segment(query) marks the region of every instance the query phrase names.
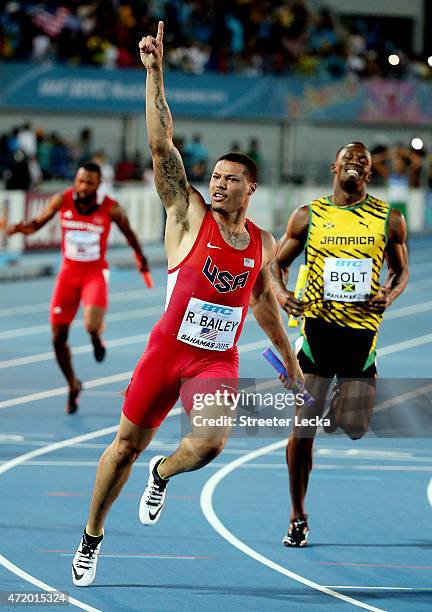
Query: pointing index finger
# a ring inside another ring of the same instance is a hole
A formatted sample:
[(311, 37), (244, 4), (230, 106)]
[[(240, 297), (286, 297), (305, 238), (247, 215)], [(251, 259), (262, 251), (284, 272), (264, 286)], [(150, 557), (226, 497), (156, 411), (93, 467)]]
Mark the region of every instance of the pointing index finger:
[(162, 44), (163, 40), (164, 28), (164, 23), (163, 21), (159, 21), (158, 24), (158, 29), (157, 33), (156, 40), (158, 44)]

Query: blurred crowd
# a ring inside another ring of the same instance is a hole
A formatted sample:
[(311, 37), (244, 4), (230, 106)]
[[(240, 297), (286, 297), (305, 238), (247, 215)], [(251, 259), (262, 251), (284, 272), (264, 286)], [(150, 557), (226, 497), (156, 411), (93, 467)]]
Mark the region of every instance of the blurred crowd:
[(8, 132), (0, 135), (0, 175), (7, 189), (25, 189), (38, 188), (44, 181), (55, 180), (68, 180), (72, 179), (78, 166), (82, 163), (93, 160), (101, 166), (107, 190), (109, 190), (115, 180), (141, 180), (144, 170), (139, 151), (133, 160), (125, 158), (119, 160), (115, 168), (107, 161), (104, 151), (96, 149), (93, 144), (92, 130), (88, 127), (84, 127), (80, 132), (77, 140), (73, 142), (69, 141), (56, 132), (47, 133), (41, 128), (34, 129), (30, 123), (25, 123), (19, 126), (14, 127)]
[[(80, 164), (89, 161), (94, 161), (100, 165), (102, 172), (103, 186), (107, 193), (111, 192), (115, 183), (130, 181), (139, 181), (145, 184), (153, 184), (153, 174), (151, 158), (144, 160), (139, 150), (131, 156), (123, 155), (114, 160), (109, 160), (103, 150), (95, 146), (93, 133), (91, 127), (83, 127), (74, 141), (68, 140), (56, 132), (47, 133), (42, 128), (35, 128), (27, 122), (13, 128), (8, 132), (0, 135), (0, 178), (7, 189), (36, 189), (49, 180), (64, 181), (71, 180)], [(213, 161), (209, 159), (209, 151), (203, 143), (201, 134), (197, 132), (189, 140), (181, 136), (175, 136), (174, 142), (181, 154), (189, 180), (195, 183), (207, 182)], [(258, 139), (252, 136), (244, 144), (234, 140), (230, 145), (230, 150), (248, 154), (256, 162), (259, 172), (262, 165), (262, 155)]]
[[(139, 65), (137, 44), (142, 35), (156, 31), (158, 18), (166, 21), (166, 63), (172, 69), (198, 74), (208, 71), (227, 73), (233, 72), (254, 75), (268, 74), (337, 77), (352, 74), (361, 77), (381, 76), (431, 78), (432, 69), (407, 49), (400, 49), (384, 34), (382, 22), (377, 18), (373, 24), (360, 18), (342, 18), (319, 3), (305, 0), (168, 0), (52, 0), (36, 3), (12, 0), (2, 3), (4, 7), (0, 19), (0, 59), (39, 62), (50, 60), (69, 65), (90, 65), (108, 68), (129, 68)], [(396, 52), (401, 59), (397, 67), (389, 65), (388, 55)]]
[[(47, 133), (42, 128), (35, 128), (28, 122), (12, 128), (9, 132), (0, 135), (0, 178), (7, 189), (36, 189), (47, 181), (70, 181), (81, 163), (93, 161), (99, 164), (102, 171), (103, 187), (108, 194), (113, 191), (114, 185), (128, 181), (138, 181), (145, 184), (153, 184), (153, 174), (151, 158), (144, 160), (140, 150), (129, 156), (125, 154), (116, 159), (108, 159), (104, 151), (95, 145), (91, 127), (83, 127), (75, 140), (68, 140), (56, 132)], [(377, 134), (372, 145), (373, 173), (372, 184), (385, 186), (402, 179), (407, 187), (432, 186), (432, 155), (427, 152), (422, 142), (416, 148), (403, 142), (391, 143), (384, 134)], [(178, 134), (173, 140), (182, 157), (189, 180), (194, 183), (206, 183), (215, 160), (211, 158), (200, 133), (195, 132), (189, 140)], [(257, 164), (259, 180), (266, 182), (265, 171), (268, 165), (263, 157), (259, 140), (254, 135), (243, 142), (236, 140), (229, 143), (228, 150), (248, 154)], [(282, 177), (284, 181), (301, 183), (308, 180), (300, 171), (299, 175)], [(326, 162), (323, 177), (327, 177), (328, 169)]]

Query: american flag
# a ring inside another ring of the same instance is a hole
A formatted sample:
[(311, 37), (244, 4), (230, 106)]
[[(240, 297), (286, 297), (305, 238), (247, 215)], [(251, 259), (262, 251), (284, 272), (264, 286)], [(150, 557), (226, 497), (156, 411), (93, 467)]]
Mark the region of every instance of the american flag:
[(210, 340), (215, 340), (217, 336), (218, 332), (218, 330), (216, 329), (212, 329), (207, 327), (203, 327), (202, 329), (201, 327), (200, 337), (203, 338)]
[(44, 9), (38, 9), (33, 19), (34, 24), (40, 28), (44, 33), (53, 38), (60, 34), (70, 13), (69, 9), (62, 7), (58, 7), (55, 13), (52, 13)]

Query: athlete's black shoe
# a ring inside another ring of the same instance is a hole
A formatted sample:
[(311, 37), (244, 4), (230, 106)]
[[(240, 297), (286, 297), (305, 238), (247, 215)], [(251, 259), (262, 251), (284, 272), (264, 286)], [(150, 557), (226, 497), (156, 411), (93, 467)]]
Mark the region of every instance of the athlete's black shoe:
[(287, 534), (284, 537), (282, 541), (285, 546), (294, 547), (302, 547), (306, 546), (309, 533), (309, 528), (307, 522), (307, 517), (303, 517), (301, 518), (297, 518), (290, 522)]
[(106, 348), (102, 339), (100, 336), (97, 336), (92, 338), (92, 342), (94, 351), (94, 355), (95, 359), (97, 362), (101, 362), (105, 359), (106, 353)]
[(82, 385), (81, 381), (77, 380), (76, 383), (76, 387), (72, 390), (69, 391), (68, 400), (65, 407), (65, 412), (68, 414), (73, 414), (77, 412), (78, 408), (78, 397), (82, 389)]
[(157, 470), (158, 465), (166, 458), (163, 456), (154, 456), (149, 463), (149, 476), (146, 488), (140, 500), (139, 513), (139, 519), (142, 524), (149, 526), (156, 524), (158, 520), (165, 501), (166, 489), (169, 480), (161, 478)]

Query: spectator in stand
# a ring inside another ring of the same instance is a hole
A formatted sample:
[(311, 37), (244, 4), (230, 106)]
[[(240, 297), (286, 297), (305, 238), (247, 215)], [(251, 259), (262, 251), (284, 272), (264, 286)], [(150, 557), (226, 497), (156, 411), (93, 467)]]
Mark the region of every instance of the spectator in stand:
[(208, 156), (208, 152), (202, 143), (202, 138), (200, 134), (197, 133), (192, 136), (192, 141), (188, 143), (184, 146), (184, 159), (186, 170), (188, 177), (191, 181), (198, 182), (205, 180), (207, 170)]
[(115, 180), (118, 182), (123, 182), (130, 181), (135, 179), (135, 173), (136, 169), (135, 164), (125, 153), (117, 164), (115, 171)]
[(72, 154), (70, 149), (66, 143), (59, 134), (53, 133), (51, 137), (52, 145), (50, 161), (50, 172), (53, 178), (60, 179), (70, 179), (72, 176)]
[(144, 166), (141, 152), (138, 148), (135, 152), (134, 161), (135, 170), (134, 175), (134, 179), (139, 181), (142, 180), (142, 177), (144, 169)]
[(23, 151), (17, 150), (14, 154), (10, 168), (4, 172), (5, 186), (7, 190), (22, 190), (26, 191), (30, 188), (31, 182), (28, 160)]
[(254, 161), (258, 169), (258, 174), (262, 164), (262, 156), (258, 139), (252, 136), (249, 141), (249, 146), (247, 151), (247, 155)]
[(35, 156), (37, 148), (36, 145), (36, 135), (32, 128), (30, 123), (26, 122), (28, 123), (23, 124), (19, 130), (17, 138), (18, 142), (18, 148), (22, 150), (28, 158)]
[(138, 33), (152, 28), (159, 18), (165, 19), (169, 29), (168, 34), (172, 42), (166, 56), (167, 66), (200, 75), (205, 69), (221, 72), (301, 74), (324, 76), (340, 76), (348, 71), (359, 77), (406, 75), (430, 79), (430, 68), (411, 54), (411, 49), (401, 49), (407, 59), (394, 70), (386, 61), (389, 53), (398, 48), (397, 41), (389, 40), (384, 16), (373, 21), (356, 17), (339, 17), (335, 11), (318, 7), (326, 3), (303, 0), (233, 0), (221, 3), (215, 0), (200, 3), (195, 0), (153, 0), (145, 3), (128, 0), (86, 0), (82, 3), (57, 0), (38, 3), (17, 0), (5, 3), (0, 20), (0, 59), (44, 61), (48, 59), (71, 65), (87, 64), (109, 68), (128, 68), (138, 66), (139, 60), (133, 43)]
[(91, 161), (97, 164), (101, 171), (101, 180), (100, 184), (98, 188), (98, 196), (102, 199), (106, 196), (113, 198), (114, 196), (114, 182), (115, 172), (113, 166), (109, 162), (106, 157), (105, 151), (101, 149), (95, 152)]
[(43, 174), (40, 167), (36, 156), (34, 155), (28, 158), (28, 167), (30, 178), (30, 189), (35, 189), (40, 186), (43, 180)]
[(377, 153), (373, 155), (373, 170), (387, 182), (393, 178), (401, 178), (403, 177), (407, 179), (407, 185), (411, 187), (417, 187), (419, 184), (419, 176), (421, 172), (422, 162), (422, 158), (418, 152), (399, 143), (394, 147), (389, 148), (381, 153)]
[(50, 138), (46, 136), (43, 130), (37, 130), (36, 136), (37, 146), (36, 157), (41, 170), (42, 174), (44, 180), (49, 180), (51, 177), (51, 159), (52, 143)]
[(9, 149), (12, 154), (19, 150), (19, 144), (18, 140), (19, 128), (14, 126), (8, 136), (8, 145)]
[(152, 159), (150, 159), (145, 166), (142, 173), (142, 180), (145, 186), (154, 186), (154, 175), (153, 164)]
[(2, 134), (0, 137), (0, 178), (4, 176), (4, 171), (9, 170), (13, 161), (13, 157), (12, 152), (9, 146), (9, 139), (7, 134)]
[(243, 153), (242, 148), (239, 142), (237, 141), (233, 141), (230, 146), (229, 151), (235, 153)]
[(92, 158), (93, 152), (93, 134), (91, 128), (85, 126), (81, 131), (79, 136), (78, 145), (78, 166), (86, 163)]

